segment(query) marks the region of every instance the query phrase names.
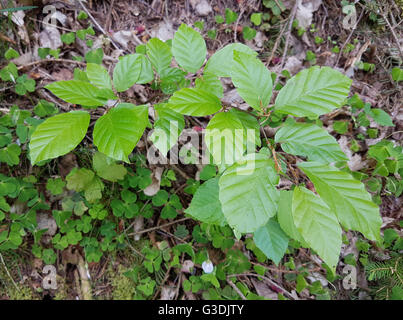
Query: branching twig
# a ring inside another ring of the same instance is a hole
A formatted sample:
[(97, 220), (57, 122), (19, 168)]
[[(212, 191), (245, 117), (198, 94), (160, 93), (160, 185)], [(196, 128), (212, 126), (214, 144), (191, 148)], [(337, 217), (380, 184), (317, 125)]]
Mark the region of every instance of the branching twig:
[[(301, 2), (301, 0), (299, 0), (295, 2), (295, 3), (290, 14), (290, 19), (288, 24), (288, 28), (286, 38), (283, 54), (281, 61), (280, 69), (278, 70), (282, 70), (284, 66), (288, 48), (289, 44), (289, 40), (291, 35), (293, 21), (294, 21), (298, 6)], [(276, 77), (276, 79), (273, 85), (273, 89), (275, 88), (279, 80), (279, 77)]]
[(121, 50), (113, 40), (105, 31), (96, 20), (89, 11), (84, 5), (81, 0), (78, 0), (78, 2), (82, 8), (87, 14), (98, 29), (110, 40), (112, 44), (115, 48), (116, 49)]
[(166, 227), (171, 225), (174, 224), (185, 221), (190, 219), (189, 217), (185, 217), (185, 218), (180, 219), (167, 223), (163, 225), (158, 226), (150, 228), (135, 232), (128, 234), (128, 236), (131, 236), (145, 233), (149, 232)]
[(82, 66), (86, 66), (86, 63), (80, 61), (65, 59), (54, 59), (50, 58), (48, 59), (38, 60), (19, 67), (18, 66), (18, 70), (26, 69), (26, 68), (39, 64), (50, 62), (56, 62), (73, 64), (77, 64)]
[(17, 291), (21, 291), (20, 290), (16, 284), (14, 280), (9, 272), (9, 271), (4, 261), (2, 254), (0, 252), (0, 259), (2, 263), (4, 266), (5, 270), (7, 274), (11, 280), (13, 284), (17, 290)]
[(247, 300), (247, 299), (237, 286), (230, 280), (229, 281), (228, 276), (226, 280), (227, 282), (237, 293), (243, 300)]
[(250, 273), (244, 273), (242, 274), (236, 274), (226, 276), (228, 277), (247, 276), (251, 276), (259, 278), (262, 278), (269, 282), (270, 284), (274, 286), (278, 289), (280, 290), (286, 295), (292, 299), (297, 300), (299, 299), (297, 298), (290, 293), (272, 280), (270, 278), (256, 274)]

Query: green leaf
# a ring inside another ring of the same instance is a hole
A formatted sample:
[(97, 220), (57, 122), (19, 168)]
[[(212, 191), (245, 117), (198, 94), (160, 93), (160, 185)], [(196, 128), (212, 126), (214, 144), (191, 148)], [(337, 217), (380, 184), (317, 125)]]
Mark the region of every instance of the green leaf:
[(195, 81), (195, 88), (201, 89), (205, 91), (210, 92), (217, 96), (218, 98), (222, 98), (223, 96), (223, 87), (221, 81), (214, 75), (207, 72), (205, 72), (201, 78), (197, 78)]
[(279, 177), (275, 170), (273, 160), (267, 158), (266, 154), (249, 154), (226, 170), (219, 180), (219, 197), (224, 215), (226, 217), (228, 224), (238, 232), (243, 233), (253, 232), (267, 223), (270, 217), (274, 216), (277, 210), (277, 203), (279, 195), (278, 191), (275, 187), (279, 181)]
[(383, 126), (394, 126), (394, 125), (391, 118), (388, 113), (387, 114), (384, 110), (376, 108), (372, 108), (369, 113), (369, 115), (373, 118), (375, 122)]
[(160, 74), (162, 70), (163, 70), (170, 66), (172, 58), (171, 48), (164, 42), (157, 38), (151, 38), (148, 42), (146, 46), (146, 51), (149, 58), (157, 73)]
[(151, 136), (150, 135), (150, 140), (154, 143), (155, 147), (165, 156), (166, 156), (169, 150), (176, 144), (180, 134), (185, 126), (184, 116), (167, 107), (165, 104), (153, 106), (158, 116), (157, 120), (154, 123), (154, 130)]
[(240, 120), (234, 113), (226, 112), (219, 112), (210, 121), (205, 130), (205, 143), (214, 160), (214, 163), (218, 165), (227, 166), (231, 165), (239, 159), (241, 158), (244, 152), (244, 128)]
[(94, 143), (97, 147), (99, 151), (112, 158), (118, 160), (129, 162), (128, 157), (141, 137), (148, 123), (148, 108), (145, 106), (135, 106), (131, 104), (120, 104), (98, 119), (94, 127), (93, 135)]
[(67, 183), (67, 187), (69, 190), (73, 190), (77, 192), (80, 192), (85, 190), (86, 188), (91, 182), (94, 179), (95, 175), (93, 171), (85, 168), (75, 168), (67, 175), (66, 179)]
[(299, 117), (316, 117), (328, 113), (334, 109), (340, 107), (344, 100), (347, 98), (352, 80), (348, 78), (338, 71), (327, 67), (320, 68), (315, 66), (300, 72), (288, 81), (284, 87), (280, 91), (276, 99), (275, 106), (275, 110), (279, 112), (293, 115)]
[(392, 75), (392, 79), (397, 82), (403, 81), (403, 69), (402, 69), (398, 67), (394, 67), (392, 70), (391, 75)]
[(293, 218), (292, 211), (292, 207), (293, 191), (281, 190), (280, 195), (278, 207), (278, 211), (277, 215), (278, 221), (282, 229), (289, 237), (298, 241), (304, 244), (304, 240), (299, 232), (296, 227)]
[(90, 63), (88, 63), (87, 66), (86, 70), (87, 76), (89, 80), (91, 83), (99, 88), (112, 90), (112, 82), (108, 72), (105, 68), (98, 64)]
[(225, 20), (228, 25), (236, 21), (238, 17), (238, 14), (230, 9), (228, 8), (226, 8), (225, 11)]
[(52, 115), (58, 112), (58, 110), (55, 106), (55, 104), (42, 99), (40, 99), (38, 103), (34, 108), (34, 113), (39, 117), (46, 117), (50, 115)]
[(67, 183), (60, 178), (56, 178), (54, 179), (48, 179), (46, 186), (46, 189), (51, 192), (52, 195), (59, 195), (63, 193), (63, 190), (66, 184)]
[(249, 47), (243, 44), (239, 43), (233, 43), (226, 46), (214, 53), (210, 58), (206, 64), (204, 72), (208, 72), (215, 75), (219, 77), (230, 77), (231, 75), (230, 73), (234, 64), (233, 55), (234, 50), (255, 56), (258, 54)]
[(8, 60), (12, 60), (10, 59), (18, 58), (20, 56), (18, 52), (12, 48), (10, 48), (5, 52), (4, 57)]
[(261, 24), (262, 20), (262, 13), (253, 13), (250, 18), (251, 22), (256, 26), (259, 26)]
[(74, 149), (82, 140), (85, 136), (90, 120), (90, 116), (87, 112), (81, 111), (73, 111), (66, 113), (57, 115), (47, 119), (39, 125), (37, 127), (31, 137), (31, 140), (29, 145), (30, 151), (30, 158), (33, 165), (43, 160), (52, 159), (58, 157), (67, 153)]
[(263, 253), (277, 265), (278, 265), (285, 253), (288, 246), (289, 239), (283, 231), (278, 223), (272, 218), (268, 222), (267, 224), (259, 228), (254, 234), (253, 238), (256, 245)]
[(235, 87), (236, 87), (239, 94), (249, 105), (255, 109), (260, 111), (269, 105), (272, 92), (272, 82), (271, 73), (260, 60), (253, 56), (245, 53), (234, 50), (233, 57), (234, 63), (231, 70), (231, 77)]
[[(248, 113), (235, 108), (231, 108), (229, 112), (235, 114), (237, 118), (241, 121), (246, 134), (244, 138), (245, 145), (245, 149), (250, 150), (253, 148), (254, 151), (256, 147), (261, 145), (260, 132), (260, 126), (258, 121), (255, 117)], [(247, 146), (248, 143), (251, 146)]]
[(109, 181), (115, 182), (119, 180), (123, 180), (127, 172), (126, 168), (122, 165), (118, 164), (113, 160), (102, 153), (96, 152), (93, 157), (93, 167), (97, 174), (102, 178)]
[(296, 187), (293, 192), (292, 205), (292, 212), (293, 220), (297, 229), (310, 247), (315, 250), (328, 266), (334, 271), (338, 263), (342, 241), (341, 236), (342, 230), (335, 215), (323, 201), (311, 191), (302, 187)]
[(101, 64), (103, 59), (104, 54), (102, 48), (98, 48), (98, 49), (88, 51), (85, 55), (85, 59), (87, 63)]
[(374, 241), (380, 239), (380, 227), (382, 223), (378, 206), (372, 202), (370, 194), (365, 189), (364, 185), (349, 174), (329, 165), (322, 164), (317, 162), (304, 162), (297, 165), (309, 178), (315, 186), (316, 190), (326, 204), (336, 215), (339, 221), (345, 228), (361, 232), (367, 238)]
[(145, 55), (141, 54), (140, 54), (138, 59), (140, 60), (141, 67), (141, 71), (139, 77), (136, 82), (136, 83), (141, 84), (143, 84), (151, 82), (154, 78), (154, 74), (151, 62), (149, 60)]
[(195, 116), (204, 116), (212, 114), (218, 112), (221, 108), (221, 103), (218, 97), (211, 93), (205, 91), (201, 89), (191, 88), (183, 88), (173, 94), (168, 103), (168, 107), (181, 114)]
[(244, 26), (242, 30), (243, 38), (246, 40), (251, 40), (255, 38), (257, 31), (254, 29), (247, 26)]
[(78, 104), (88, 106), (103, 106), (108, 100), (102, 97), (102, 90), (87, 82), (76, 80), (68, 80), (66, 81), (59, 81), (48, 84), (45, 88), (51, 91), (55, 95), (61, 99), (67, 102), (74, 104)]
[(142, 70), (142, 61), (139, 54), (130, 54), (121, 58), (114, 68), (113, 75), (113, 82), (115, 89), (119, 92), (125, 91), (135, 84), (139, 78)]
[(189, 206), (184, 212), (190, 215), (197, 220), (207, 223), (223, 226), (227, 223), (224, 217), (218, 195), (219, 193), (219, 184), (218, 186), (219, 177), (217, 177), (207, 181), (200, 186), (193, 197), (191, 202)]
[(75, 40), (75, 33), (73, 32), (67, 32), (69, 33), (62, 34), (61, 37), (60, 36), (62, 42), (68, 45), (72, 44)]
[(11, 144), (6, 147), (1, 149), (0, 150), (0, 163), (2, 162), (6, 163), (10, 166), (17, 165), (19, 164), (19, 156), (21, 153), (21, 147), (16, 144)]
[(194, 73), (202, 66), (204, 61), (206, 57), (207, 51), (205, 42), (202, 36), (196, 31), (190, 27), (184, 24), (182, 24), (176, 32), (172, 44), (172, 52), (175, 59), (182, 68), (189, 72)]
[(348, 159), (341, 149), (336, 140), (325, 130), (313, 124), (303, 123), (288, 123), (275, 133), (275, 143), (281, 143), (281, 147), (284, 152), (295, 155), (307, 157), (309, 160), (327, 163), (339, 161), (347, 161)]

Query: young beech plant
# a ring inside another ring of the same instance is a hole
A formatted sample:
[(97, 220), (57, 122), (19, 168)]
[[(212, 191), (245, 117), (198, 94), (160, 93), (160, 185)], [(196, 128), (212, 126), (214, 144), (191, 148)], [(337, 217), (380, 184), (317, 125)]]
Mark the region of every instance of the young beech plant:
[[(242, 234), (253, 233), (255, 244), (277, 265), (285, 253), (290, 238), (296, 240), (303, 246), (314, 250), (334, 272), (338, 262), (342, 240), (342, 228), (358, 231), (371, 240), (379, 240), (381, 221), (378, 206), (373, 203), (363, 184), (334, 164), (346, 163), (347, 159), (335, 139), (313, 121), (341, 106), (349, 94), (351, 80), (339, 72), (328, 67), (312, 67), (302, 71), (287, 81), (286, 85), (279, 90), (274, 105), (270, 105), (274, 76), (257, 57), (257, 53), (245, 45), (238, 43), (229, 44), (212, 55), (205, 65), (206, 45), (201, 35), (189, 26), (182, 24), (171, 41), (166, 42), (153, 38), (144, 46), (136, 48), (137, 53), (121, 57), (114, 69), (112, 78), (101, 65), (88, 63), (85, 71), (76, 70), (74, 80), (53, 82), (45, 87), (65, 102), (80, 105), (87, 109), (114, 104), (109, 100), (117, 100), (113, 107), (97, 120), (93, 129), (93, 141), (99, 152), (113, 159), (126, 162), (149, 123), (147, 106), (121, 102), (118, 94), (137, 84), (152, 83), (152, 88), (162, 90), (167, 96), (166, 101), (153, 106), (157, 116), (153, 126), (168, 136), (164, 141), (152, 134), (151, 139), (164, 156), (172, 148), (185, 125), (184, 116), (203, 117), (213, 115), (205, 131), (205, 141), (213, 163), (219, 166), (219, 175), (203, 183), (196, 193), (186, 213), (200, 221), (221, 226), (230, 225), (238, 239)], [(85, 136), (90, 122), (90, 112), (82, 110), (52, 116), (38, 126), (32, 135), (29, 147), (32, 165), (63, 155), (74, 149)], [(314, 188), (307, 188), (302, 184), (293, 186), (290, 190), (277, 190), (281, 174), (287, 179), (284, 152), (296, 159), (297, 167), (313, 184)], [(219, 77), (230, 77), (240, 96), (252, 109), (251, 113), (222, 105), (223, 88)], [(276, 115), (279, 127), (272, 143), (280, 145), (283, 152), (275, 154), (275, 145), (261, 148), (260, 125)], [(184, 76), (198, 72), (203, 67), (202, 74), (195, 79), (194, 86)], [(172, 67), (173, 57), (179, 67)], [(295, 117), (301, 118), (297, 123)]]

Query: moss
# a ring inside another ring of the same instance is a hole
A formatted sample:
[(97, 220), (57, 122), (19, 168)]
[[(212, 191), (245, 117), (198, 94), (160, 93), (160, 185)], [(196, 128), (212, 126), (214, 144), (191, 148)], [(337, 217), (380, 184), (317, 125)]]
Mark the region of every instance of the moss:
[(114, 271), (111, 266), (108, 271), (108, 276), (110, 280), (111, 284), (113, 288), (112, 293), (112, 300), (132, 300), (135, 293), (135, 286), (132, 280), (125, 276), (124, 273), (128, 270), (122, 266), (119, 266), (117, 271)]
[(58, 287), (54, 297), (52, 298), (55, 300), (68, 300), (67, 287), (65, 281), (65, 280), (63, 277), (57, 276), (57, 281)]
[(8, 291), (7, 294), (11, 301), (12, 300), (37, 300), (37, 297), (34, 296), (32, 290), (29, 286), (25, 285), (18, 285), (18, 291), (14, 286), (10, 286)]

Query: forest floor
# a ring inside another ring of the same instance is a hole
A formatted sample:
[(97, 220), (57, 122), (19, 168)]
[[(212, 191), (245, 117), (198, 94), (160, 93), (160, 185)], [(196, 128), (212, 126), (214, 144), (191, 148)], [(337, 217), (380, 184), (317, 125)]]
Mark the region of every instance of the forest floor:
[[(256, 51), (269, 70), (279, 75), (281, 82), (305, 68), (315, 65), (333, 67), (353, 79), (349, 103), (321, 119), (324, 126), (336, 140), (349, 158), (348, 167), (365, 186), (379, 206), (382, 219), (382, 244), (367, 240), (358, 232), (348, 231), (343, 233), (343, 245), (336, 276), (330, 273), (314, 253), (291, 243), (284, 258), (276, 265), (265, 257), (249, 237), (236, 240), (230, 228), (209, 226), (186, 218), (182, 210), (188, 207), (203, 175), (210, 175), (198, 165), (146, 165), (144, 154), (148, 151), (145, 137), (136, 148), (129, 167), (143, 174), (156, 191), (165, 190), (167, 197), (162, 201), (138, 194), (142, 215), (127, 223), (120, 219), (99, 222), (97, 229), (85, 232), (87, 209), (96, 210), (80, 197), (64, 189), (66, 177), (74, 167), (91, 167), (92, 142), (89, 137), (72, 153), (54, 160), (41, 167), (32, 167), (23, 147), (13, 165), (0, 164), (0, 197), (3, 176), (20, 179), (19, 188), (27, 190), (25, 201), (16, 199), (11, 205), (13, 212), (25, 212), (32, 191), (46, 206), (35, 219), (48, 230), (37, 241), (36, 234), (27, 235), (15, 250), (0, 250), (0, 299), (276, 299), (403, 299), (403, 283), (400, 277), (375, 273), (374, 269), (386, 268), (396, 275), (403, 275), (402, 250), (403, 184), (401, 174), (403, 166), (402, 146), (403, 130), (402, 64), (403, 58), (403, 1), (356, 1), (304, 0), (300, 7), (292, 0), (235, 1), (217, 0), (116, 0), (13, 1), (0, 0), (0, 9), (25, 6), (25, 10), (0, 13), (0, 70), (9, 63), (3, 56), (12, 47), (19, 55), (11, 59), (20, 73), (37, 82), (33, 91), (28, 89), (28, 81), (22, 93), (8, 82), (0, 82), (0, 135), (10, 115), (21, 118), (25, 111), (36, 113), (30, 125), (40, 118), (43, 99), (63, 112), (70, 111), (72, 107), (46, 91), (43, 86), (54, 81), (74, 79), (74, 68), (83, 68), (84, 62), (101, 56), (104, 66), (111, 71), (120, 55), (132, 53), (152, 37), (170, 40), (182, 22), (197, 27), (206, 40), (208, 56), (229, 43), (242, 42)], [(54, 210), (66, 210), (65, 205), (75, 212), (87, 242), (72, 241), (65, 247), (56, 240), (58, 226), (50, 213)], [(134, 85), (128, 92), (126, 101), (138, 105), (165, 99), (149, 85)], [(201, 277), (202, 264), (208, 258), (220, 271), (219, 282)], [(223, 80), (224, 98), (229, 104), (242, 102), (231, 82)], [(372, 155), (379, 151), (374, 145), (399, 153), (386, 164)], [(110, 182), (102, 193), (109, 204), (122, 185)], [(194, 131), (206, 127), (209, 117), (189, 121)], [(48, 28), (52, 21), (47, 14), (55, 12), (57, 28)], [(267, 126), (264, 134), (273, 139), (275, 131)], [(104, 240), (100, 245), (90, 243), (98, 236)], [(177, 210), (171, 215), (162, 208)], [(5, 229), (0, 218), (0, 233)], [(382, 110), (370, 113), (369, 108)], [(236, 282), (228, 279), (235, 274)], [(50, 264), (54, 269), (43, 269)], [(99, 116), (105, 112), (99, 108)]]

